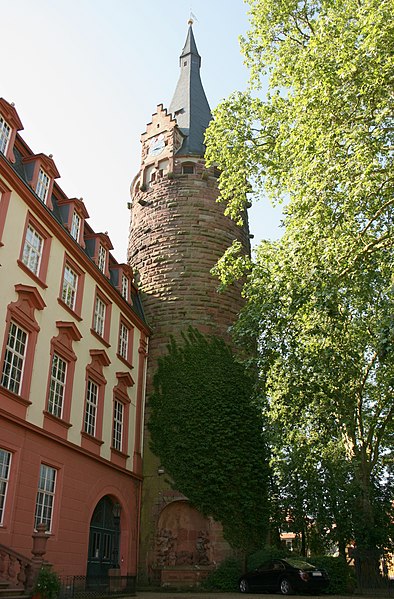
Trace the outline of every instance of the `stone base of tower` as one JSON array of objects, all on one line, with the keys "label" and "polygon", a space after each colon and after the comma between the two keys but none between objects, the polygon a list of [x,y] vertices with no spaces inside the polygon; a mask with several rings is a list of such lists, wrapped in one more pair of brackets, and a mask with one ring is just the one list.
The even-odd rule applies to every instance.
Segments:
[{"label": "stone base of tower", "polygon": [[138,586],[186,588],[184,587],[198,587],[213,569],[225,559],[234,553],[224,538],[221,525],[211,518],[207,518],[197,511],[182,494],[170,488],[165,474],[159,475],[159,460],[147,449],[143,460],[145,472],[142,501],[140,559]]},{"label": "stone base of tower", "polygon": [[200,586],[214,568],[214,566],[199,566],[183,566],[165,567],[157,570],[157,577],[160,587],[185,588],[195,588]]}]

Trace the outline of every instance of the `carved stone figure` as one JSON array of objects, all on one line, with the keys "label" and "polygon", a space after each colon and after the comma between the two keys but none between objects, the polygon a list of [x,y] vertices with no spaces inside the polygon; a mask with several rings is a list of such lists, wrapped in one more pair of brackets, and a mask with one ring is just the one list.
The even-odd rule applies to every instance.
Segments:
[{"label": "carved stone figure", "polygon": [[175,549],[177,536],[169,529],[162,529],[158,531],[156,538],[156,547],[155,549],[157,566],[161,567],[175,565],[176,561],[176,556]]},{"label": "carved stone figure", "polygon": [[210,546],[209,539],[209,535],[208,531],[201,530],[198,532],[198,536],[196,540],[196,560],[199,565],[209,565],[210,562],[208,554],[209,546]]}]

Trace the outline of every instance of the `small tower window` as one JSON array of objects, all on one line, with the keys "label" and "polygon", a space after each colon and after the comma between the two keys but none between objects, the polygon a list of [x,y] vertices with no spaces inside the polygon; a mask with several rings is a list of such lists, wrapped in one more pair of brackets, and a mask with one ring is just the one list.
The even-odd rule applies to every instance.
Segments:
[{"label": "small tower window", "polygon": [[150,165],[150,166],[146,168],[144,175],[144,182],[147,188],[149,188],[151,184],[155,179],[155,167],[154,165]]},{"label": "small tower window", "polygon": [[195,172],[195,167],[194,163],[183,163],[182,166],[182,174],[194,174]]},{"label": "small tower window", "polygon": [[169,161],[170,160],[166,159],[161,161],[158,163],[158,175],[161,177],[167,173],[169,169]]}]

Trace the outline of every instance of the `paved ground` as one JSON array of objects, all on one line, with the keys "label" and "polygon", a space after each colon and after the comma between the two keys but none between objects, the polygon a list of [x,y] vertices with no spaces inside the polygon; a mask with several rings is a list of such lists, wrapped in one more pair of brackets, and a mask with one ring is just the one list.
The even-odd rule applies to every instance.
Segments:
[{"label": "paved ground", "polygon": [[[215,593],[195,591],[191,592],[176,592],[163,590],[163,592],[137,591],[137,599],[263,599],[277,599],[282,596],[278,594],[258,594],[224,593]],[[335,596],[331,595],[312,595],[313,599],[349,599],[350,597],[364,599],[376,599],[378,596],[383,599],[383,595],[370,594],[372,595]],[[293,599],[299,597],[304,599],[309,596],[303,595],[292,595]]]}]

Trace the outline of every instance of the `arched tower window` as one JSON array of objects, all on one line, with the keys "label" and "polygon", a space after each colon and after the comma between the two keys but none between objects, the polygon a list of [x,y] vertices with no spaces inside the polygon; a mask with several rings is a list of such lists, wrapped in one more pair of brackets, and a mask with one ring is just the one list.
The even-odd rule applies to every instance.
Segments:
[{"label": "arched tower window", "polygon": [[155,179],[155,167],[154,165],[150,165],[145,169],[144,178],[144,184],[145,184],[147,188],[149,188],[151,184]]}]

